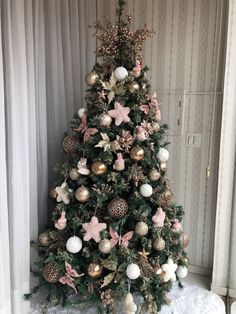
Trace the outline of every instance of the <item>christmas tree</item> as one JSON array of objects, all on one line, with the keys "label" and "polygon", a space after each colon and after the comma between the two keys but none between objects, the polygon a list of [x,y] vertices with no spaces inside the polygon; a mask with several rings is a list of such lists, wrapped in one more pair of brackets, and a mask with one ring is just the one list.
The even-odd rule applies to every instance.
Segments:
[{"label": "christmas tree", "polygon": [[186,276],[189,262],[185,250],[189,240],[180,225],[184,212],[182,207],[172,203],[172,193],[168,181],[165,177],[169,155],[164,137],[167,126],[160,123],[161,115],[156,94],[149,95],[150,84],[147,76],[148,68],[143,64],[142,49],[144,41],[155,33],[145,26],[133,32],[131,31],[132,17],[124,11],[125,0],[118,0],[117,22],[114,26],[106,17],[104,26],[100,21],[95,24],[96,35],[101,44],[97,49],[96,53],[99,61],[86,76],[86,81],[89,86],[85,100],[87,108],[81,108],[71,121],[72,132],[63,139],[65,161],[55,167],[61,177],[49,194],[54,201],[51,229],[39,235],[39,256],[36,262],[38,273],[41,277],[39,286],[47,286],[50,296],[54,295],[57,301],[65,305],[77,305],[84,306],[95,303],[99,313],[114,313],[117,307],[117,302],[124,299],[124,313],[134,313],[138,310],[132,296],[136,291],[144,297],[140,313],[146,312],[157,313],[167,301],[166,294],[171,288],[173,282]]}]

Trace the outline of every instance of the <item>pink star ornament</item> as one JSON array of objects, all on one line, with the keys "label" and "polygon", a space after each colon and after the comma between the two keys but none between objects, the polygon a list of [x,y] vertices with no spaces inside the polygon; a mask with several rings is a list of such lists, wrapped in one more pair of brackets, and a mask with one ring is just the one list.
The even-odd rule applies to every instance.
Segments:
[{"label": "pink star ornament", "polygon": [[164,226],[165,212],[161,209],[163,208],[159,207],[156,212],[154,216],[152,218],[153,224],[154,222],[154,227],[159,228]]},{"label": "pink star ornament", "polygon": [[115,125],[118,126],[123,122],[128,122],[130,121],[130,117],[129,119],[128,115],[130,111],[130,108],[128,107],[123,107],[119,102],[115,102],[113,110],[109,110],[108,113],[109,116],[115,119]]},{"label": "pink star ornament", "polygon": [[82,226],[85,233],[84,238],[83,236],[84,241],[90,241],[88,240],[93,239],[98,243],[101,239],[100,232],[106,229],[107,226],[106,223],[99,223],[98,218],[95,216],[94,216],[90,219],[92,220],[88,223],[83,223]]}]

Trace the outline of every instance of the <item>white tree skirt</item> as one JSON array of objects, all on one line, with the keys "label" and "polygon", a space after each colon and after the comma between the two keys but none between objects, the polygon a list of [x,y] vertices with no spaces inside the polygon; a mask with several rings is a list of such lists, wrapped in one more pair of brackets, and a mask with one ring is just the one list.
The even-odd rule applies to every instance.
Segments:
[{"label": "white tree skirt", "polygon": [[[223,300],[216,294],[203,288],[185,283],[183,289],[178,288],[177,284],[173,287],[172,291],[168,294],[168,298],[172,301],[169,306],[165,305],[159,314],[225,314],[225,306]],[[31,300],[31,314],[37,314],[42,313],[45,304],[44,303],[40,294]],[[85,311],[81,311],[74,309],[67,309],[58,306],[54,307],[50,307],[45,313],[52,314],[73,314],[75,313],[80,314],[85,313]],[[85,314],[96,314],[96,309],[91,307]],[[136,295],[135,300],[136,304],[141,304],[141,297],[137,296]],[[119,314],[125,313],[123,312],[122,304],[118,311]]]}]

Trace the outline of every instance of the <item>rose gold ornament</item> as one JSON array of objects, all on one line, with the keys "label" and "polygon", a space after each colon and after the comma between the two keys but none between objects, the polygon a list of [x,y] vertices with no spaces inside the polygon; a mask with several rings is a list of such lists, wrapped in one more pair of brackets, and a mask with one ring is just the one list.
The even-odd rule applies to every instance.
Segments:
[{"label": "rose gold ornament", "polygon": [[46,281],[50,283],[56,283],[59,279],[59,268],[57,263],[55,262],[50,262],[44,266],[43,269],[43,276]]},{"label": "rose gold ornament", "polygon": [[88,200],[90,196],[90,192],[88,188],[83,186],[79,187],[75,192],[75,197],[78,201],[83,203],[87,201],[88,201]]},{"label": "rose gold ornament", "polygon": [[38,239],[41,245],[46,246],[48,246],[50,243],[52,239],[51,238],[49,232],[45,232],[41,233],[38,237]]},{"label": "rose gold ornament", "polygon": [[124,216],[127,213],[128,209],[128,205],[126,201],[124,199],[117,197],[109,202],[108,207],[108,211],[111,216],[115,218],[120,218]]},{"label": "rose gold ornament", "polygon": [[99,76],[96,72],[92,71],[93,72],[88,73],[85,78],[87,84],[91,86],[94,86],[97,82],[99,78]]},{"label": "rose gold ornament", "polygon": [[143,236],[147,234],[148,232],[148,225],[144,222],[138,222],[135,227],[135,233],[139,236]]},{"label": "rose gold ornament", "polygon": [[135,81],[131,82],[131,84],[129,85],[129,89],[131,93],[136,93],[140,90],[140,86],[139,83],[138,83]]},{"label": "rose gold ornament", "polygon": [[186,267],[188,267],[190,265],[190,261],[188,257],[187,256],[183,258],[182,259],[182,260]]},{"label": "rose gold ornament", "polygon": [[100,161],[95,161],[92,165],[91,169],[94,174],[98,176],[105,174],[107,171],[107,167],[104,162]]},{"label": "rose gold ornament", "polygon": [[63,141],[63,148],[65,152],[70,153],[75,153],[77,151],[78,147],[78,140],[76,136],[74,135],[69,135],[65,137]]},{"label": "rose gold ornament", "polygon": [[151,181],[155,181],[160,180],[158,179],[162,176],[161,175],[158,171],[158,170],[154,168],[150,170],[148,176]]},{"label": "rose gold ornament", "polygon": [[112,245],[111,241],[107,239],[104,239],[99,242],[99,246],[98,246],[101,253],[105,254],[109,254],[110,253],[112,249]]},{"label": "rose gold ornament", "polygon": [[112,118],[107,114],[105,113],[101,113],[103,114],[99,115],[98,120],[99,118],[99,123],[100,127],[108,127],[110,126],[112,122]]},{"label": "rose gold ornament", "polygon": [[136,160],[134,161],[139,161],[143,159],[144,157],[144,153],[145,155],[144,149],[138,146],[134,146],[131,150],[130,153],[131,159]]},{"label": "rose gold ornament", "polygon": [[153,248],[158,251],[161,251],[165,249],[165,243],[164,239],[160,238],[156,238],[158,239],[154,240],[153,244]]},{"label": "rose gold ornament", "polygon": [[94,263],[90,263],[87,270],[88,271],[88,275],[93,278],[96,278],[100,276],[102,272],[103,268],[102,265],[101,265],[98,263],[92,262]]},{"label": "rose gold ornament", "polygon": [[80,175],[78,172],[78,169],[76,168],[72,168],[69,172],[69,177],[73,180],[77,181],[79,179]]},{"label": "rose gold ornament", "polygon": [[162,172],[166,172],[167,168],[167,164],[163,162],[160,164],[160,169]]},{"label": "rose gold ornament", "polygon": [[49,193],[49,195],[52,199],[56,199],[57,197],[57,191],[56,193],[55,188],[52,188]]}]

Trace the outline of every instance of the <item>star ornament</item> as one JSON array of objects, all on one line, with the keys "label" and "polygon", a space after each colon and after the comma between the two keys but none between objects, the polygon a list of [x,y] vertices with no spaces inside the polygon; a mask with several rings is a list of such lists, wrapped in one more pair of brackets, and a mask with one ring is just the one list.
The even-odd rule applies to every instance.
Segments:
[{"label": "star ornament", "polygon": [[175,272],[177,268],[177,263],[176,265],[170,257],[167,262],[167,263],[162,265],[162,269],[164,273],[163,280],[164,282],[168,282],[170,280],[173,282],[177,281],[176,280],[176,276]]},{"label": "star ornament", "polygon": [[84,238],[83,236],[84,241],[90,241],[88,240],[93,239],[98,243],[101,239],[100,232],[106,229],[107,226],[106,223],[99,223],[98,218],[95,216],[94,216],[90,219],[92,220],[88,223],[84,223],[83,222],[82,227],[85,232]]},{"label": "star ornament", "polygon": [[148,255],[151,253],[145,251],[144,247],[143,250],[137,253],[141,256],[139,257],[143,257],[146,261],[148,259]]},{"label": "star ornament", "polygon": [[109,116],[115,119],[115,125],[118,126],[123,122],[128,122],[130,121],[130,117],[129,119],[128,115],[130,111],[130,108],[128,107],[123,107],[119,102],[115,102],[113,110],[109,110],[108,113]]}]

